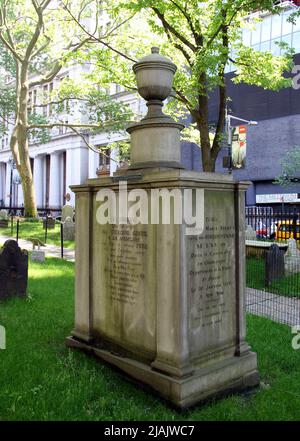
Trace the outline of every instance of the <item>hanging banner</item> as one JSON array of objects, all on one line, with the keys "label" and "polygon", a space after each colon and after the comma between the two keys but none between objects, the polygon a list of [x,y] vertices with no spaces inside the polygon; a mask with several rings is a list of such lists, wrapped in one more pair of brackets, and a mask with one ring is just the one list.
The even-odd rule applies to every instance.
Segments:
[{"label": "hanging banner", "polygon": [[247,133],[247,126],[243,125],[244,126],[237,126],[233,128],[232,141],[232,165],[233,169],[240,169],[245,168],[246,162]]}]

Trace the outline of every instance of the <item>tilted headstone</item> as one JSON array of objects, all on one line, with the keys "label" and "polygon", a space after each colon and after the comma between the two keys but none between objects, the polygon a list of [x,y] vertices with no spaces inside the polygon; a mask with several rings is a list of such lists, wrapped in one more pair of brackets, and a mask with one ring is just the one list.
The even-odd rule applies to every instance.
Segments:
[{"label": "tilted headstone", "polygon": [[0,299],[4,299],[15,296],[22,297],[26,296],[28,276],[28,252],[25,250],[21,250],[16,241],[12,240],[7,240],[0,251]]},{"label": "tilted headstone", "polygon": [[67,217],[65,221],[64,223],[63,221],[63,238],[64,240],[73,241],[75,240],[75,224],[72,219],[71,217]]},{"label": "tilted headstone", "polygon": [[281,278],[285,275],[284,252],[276,244],[272,244],[269,250],[266,254],[265,261],[265,282],[266,286],[270,285],[273,281]]},{"label": "tilted headstone", "polygon": [[64,205],[62,208],[62,212],[61,221],[64,222],[69,216],[73,221],[74,212],[74,208],[70,205]]},{"label": "tilted headstone", "polygon": [[7,228],[8,226],[8,214],[6,210],[2,209],[0,211],[0,227],[3,228]]},{"label": "tilted headstone", "polygon": [[251,225],[247,225],[247,227],[245,233],[245,239],[248,240],[256,240],[256,233],[254,229],[253,229]]},{"label": "tilted headstone", "polygon": [[54,218],[48,217],[44,219],[43,220],[43,229],[45,230],[47,226],[47,229],[55,229],[55,222],[56,222]]},{"label": "tilted headstone", "polygon": [[284,258],[285,262],[285,267],[286,273],[291,274],[295,273],[300,272],[300,251],[297,247],[297,243],[295,239],[288,239],[287,244],[288,242],[288,248]]}]

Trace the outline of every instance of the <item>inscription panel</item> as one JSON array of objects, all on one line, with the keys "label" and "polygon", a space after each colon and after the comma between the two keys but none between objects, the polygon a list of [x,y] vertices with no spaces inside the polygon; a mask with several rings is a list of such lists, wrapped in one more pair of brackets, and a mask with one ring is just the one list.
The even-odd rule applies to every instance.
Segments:
[{"label": "inscription panel", "polygon": [[212,351],[223,347],[232,345],[235,339],[235,291],[235,240],[234,207],[233,195],[228,193],[205,191],[205,228],[203,234],[199,236],[187,236],[187,277],[188,293],[190,301],[190,332],[191,354],[196,357],[207,351]]},{"label": "inscription panel", "polygon": [[155,318],[156,314],[155,285],[155,244],[154,231],[151,225],[100,225],[95,222],[94,226],[95,236],[95,241],[93,245],[94,262],[93,267],[93,324],[94,332],[110,341],[134,351],[140,351],[153,354],[155,349]]}]

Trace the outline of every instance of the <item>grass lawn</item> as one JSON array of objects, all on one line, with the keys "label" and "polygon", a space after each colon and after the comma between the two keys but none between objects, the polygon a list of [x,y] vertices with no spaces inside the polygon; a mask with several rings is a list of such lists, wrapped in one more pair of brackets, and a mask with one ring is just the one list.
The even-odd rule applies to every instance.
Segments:
[{"label": "grass lawn", "polygon": [[265,262],[263,258],[247,257],[246,262],[246,281],[247,287],[252,288],[265,290],[271,292],[282,295],[300,297],[300,272],[285,277],[274,281],[267,287],[265,285]]},{"label": "grass lawn", "polygon": [[[29,221],[24,219],[20,219],[19,228],[19,239],[26,239],[30,237],[37,238],[44,242],[45,240],[45,231],[43,228],[43,224],[42,220],[36,221]],[[47,236],[47,244],[52,244],[57,246],[61,246],[60,231],[60,224],[57,222],[54,229],[48,229]],[[11,234],[11,226],[9,220],[9,228],[0,228],[0,235],[16,237],[17,231],[17,222],[14,218],[14,223],[13,234]],[[74,249],[74,241],[64,241],[64,247]]]},{"label": "grass lawn", "polygon": [[248,340],[258,354],[259,368],[263,382],[270,385],[251,394],[234,396],[180,413],[169,408],[164,401],[133,385],[99,361],[79,352],[66,348],[64,340],[73,327],[73,288],[74,264],[49,257],[45,264],[30,264],[29,295],[27,299],[11,299],[0,304],[0,324],[6,326],[7,338],[7,350],[0,350],[0,420],[300,420],[300,351],[293,350],[291,346],[292,333],[287,326],[276,324],[266,319],[252,316],[248,316]]}]

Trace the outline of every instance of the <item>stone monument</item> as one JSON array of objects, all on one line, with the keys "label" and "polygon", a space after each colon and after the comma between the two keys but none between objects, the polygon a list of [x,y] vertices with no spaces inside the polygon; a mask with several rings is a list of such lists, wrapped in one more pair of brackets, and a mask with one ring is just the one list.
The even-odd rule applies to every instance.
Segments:
[{"label": "stone monument", "polygon": [[[37,262],[41,263],[45,262],[45,252],[39,248],[44,247],[45,247],[45,245],[42,241],[37,238],[27,238],[26,240],[30,241],[32,243],[33,247],[31,254],[31,261],[33,262]],[[38,249],[35,248],[37,247]]]},{"label": "stone monument", "polygon": [[275,280],[283,278],[285,274],[284,251],[280,250],[279,246],[275,244],[272,244],[269,249],[266,253],[265,258],[265,285],[268,286]]},{"label": "stone monument", "polygon": [[[131,166],[126,170],[120,170],[112,177],[90,179],[83,185],[71,187],[76,194],[76,272],[75,327],[66,341],[69,346],[83,349],[118,368],[131,377],[149,387],[181,409],[216,396],[258,385],[259,379],[256,354],[251,351],[246,341],[245,304],[245,236],[244,199],[248,183],[235,182],[231,176],[213,173],[202,173],[184,170],[180,162],[180,131],[184,128],[162,112],[163,101],[170,95],[176,66],[153,47],[152,54],[143,58],[134,65],[139,94],[147,101],[148,113],[144,119],[128,128],[131,138]],[[103,213],[110,213],[107,223],[103,222]],[[180,222],[179,213],[184,213],[184,221]]]},{"label": "stone monument", "polygon": [[292,238],[287,240],[288,246],[287,252],[286,252],[284,257],[285,265],[285,270],[287,274],[292,274],[300,272],[300,251],[297,247],[297,243],[295,239]]},{"label": "stone monument", "polygon": [[12,240],[7,240],[0,251],[0,300],[15,296],[20,297],[26,297],[28,275],[28,251],[20,249],[16,241]]},{"label": "stone monument", "polygon": [[75,239],[75,224],[72,219],[71,217],[67,217],[63,223],[63,240],[68,241],[74,241]]},{"label": "stone monument", "polygon": [[73,206],[67,204],[63,206],[62,209],[61,221],[64,222],[69,216],[73,221],[74,214],[74,210]]},{"label": "stone monument", "polygon": [[247,225],[247,227],[245,233],[245,239],[248,240],[256,240],[256,233],[252,226],[251,225]]},{"label": "stone monument", "polygon": [[0,228],[7,228],[8,226],[8,214],[6,210],[2,209],[0,211]]}]

